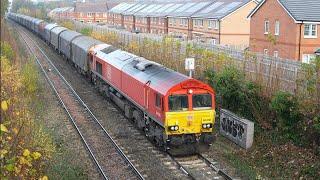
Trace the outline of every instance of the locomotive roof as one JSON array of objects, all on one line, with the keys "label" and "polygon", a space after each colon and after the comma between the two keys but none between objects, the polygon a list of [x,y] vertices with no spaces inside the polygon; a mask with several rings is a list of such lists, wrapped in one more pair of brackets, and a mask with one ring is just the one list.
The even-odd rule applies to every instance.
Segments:
[{"label": "locomotive roof", "polygon": [[130,75],[141,82],[145,84],[149,83],[150,88],[154,89],[155,90],[159,93],[163,95],[167,94],[168,91],[173,87],[184,81],[189,79],[189,77],[177,72],[150,61],[149,67],[146,67],[144,71],[137,69],[137,65],[145,60],[138,59],[134,59],[134,60],[127,64],[123,69],[124,72]]},{"label": "locomotive roof", "polygon": [[128,74],[139,81],[144,84],[150,83],[149,86],[160,94],[164,95],[172,88],[180,83],[189,79],[190,78],[180,73],[174,71],[170,69],[166,68],[161,65],[143,58],[127,52],[118,49],[108,53],[106,53],[101,50],[96,51],[96,56],[100,59],[110,64],[116,68],[121,69],[124,73]]},{"label": "locomotive roof", "polygon": [[82,49],[88,52],[91,47],[95,45],[101,44],[105,44],[104,43],[100,41],[87,36],[78,36],[80,37],[76,37],[72,42],[73,45],[77,46]]}]

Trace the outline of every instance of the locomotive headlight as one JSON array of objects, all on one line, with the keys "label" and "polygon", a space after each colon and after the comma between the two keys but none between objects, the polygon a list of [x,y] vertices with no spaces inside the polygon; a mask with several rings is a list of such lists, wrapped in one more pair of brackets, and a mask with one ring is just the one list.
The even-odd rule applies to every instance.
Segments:
[{"label": "locomotive headlight", "polygon": [[173,126],[169,126],[168,128],[170,129],[168,130],[175,131],[179,130],[179,126],[177,125]]},{"label": "locomotive headlight", "polygon": [[210,123],[206,124],[202,124],[202,128],[207,129],[212,128],[212,124]]}]

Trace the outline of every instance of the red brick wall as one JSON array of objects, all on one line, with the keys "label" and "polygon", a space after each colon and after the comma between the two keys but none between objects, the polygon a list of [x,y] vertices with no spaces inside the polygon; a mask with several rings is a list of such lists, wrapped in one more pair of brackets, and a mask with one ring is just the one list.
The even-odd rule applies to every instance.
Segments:
[{"label": "red brick wall", "polygon": [[135,28],[139,30],[144,33],[150,33],[150,17],[136,17],[135,24]]},{"label": "red brick wall", "polygon": [[88,16],[88,13],[84,13],[76,12],[74,14],[74,19],[78,21],[89,22],[96,22],[98,21],[103,22],[107,22],[107,16],[102,13],[94,13],[90,16]]},{"label": "red brick wall", "polygon": [[304,35],[304,25],[302,25],[302,33],[301,44],[301,48],[300,53],[302,58],[303,53],[304,54],[315,54],[313,53],[317,50],[316,49],[320,48],[320,23],[318,23],[317,26],[317,38],[305,38]]},{"label": "red brick wall", "polygon": [[[253,51],[263,53],[264,49],[268,49],[269,55],[273,55],[274,51],[279,51],[279,57],[291,59],[299,59],[296,54],[298,44],[299,40],[299,26],[294,21],[276,0],[266,0],[266,1],[251,18],[250,27],[250,49]],[[269,20],[269,34],[276,38],[276,44],[273,44],[265,33],[264,26],[265,20]],[[280,23],[280,32],[279,36],[275,36],[275,22],[278,20]]]},{"label": "red brick wall", "polygon": [[134,16],[124,16],[124,28],[128,31],[133,32],[135,28],[135,20]]},{"label": "red brick wall", "polygon": [[159,17],[154,17],[156,18],[150,17],[150,32],[156,34],[167,34],[167,30],[168,24],[167,18]]}]

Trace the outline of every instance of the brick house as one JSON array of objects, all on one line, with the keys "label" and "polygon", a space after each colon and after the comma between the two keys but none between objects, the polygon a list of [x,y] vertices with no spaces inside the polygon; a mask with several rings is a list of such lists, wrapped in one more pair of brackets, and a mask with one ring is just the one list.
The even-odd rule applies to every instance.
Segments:
[{"label": "brick house", "polygon": [[[141,32],[148,33],[152,32],[151,31],[150,28],[151,24],[151,20],[149,16],[151,14],[158,9],[165,5],[163,4],[149,4],[149,5],[134,14],[134,15],[136,19],[135,25],[135,29]],[[154,20],[156,19],[152,18],[152,23],[155,24]]]},{"label": "brick house", "polygon": [[152,12],[147,14],[150,19],[150,32],[154,34],[168,34],[168,20],[167,15],[182,5],[183,4],[175,4],[171,3],[169,4],[165,4],[161,7],[157,9]]},{"label": "brick house", "polygon": [[85,22],[89,23],[96,22],[107,22],[107,16],[108,6],[106,2],[78,2],[75,4],[74,13],[74,19],[81,22]]},{"label": "brick house", "polygon": [[270,56],[274,56],[288,59],[292,59],[308,63],[315,56],[315,52],[320,48],[320,37],[318,33],[320,30],[320,0],[264,0],[247,16],[251,19],[250,50],[256,52],[263,53]]},{"label": "brick house", "polygon": [[53,19],[59,20],[64,19],[73,19],[74,17],[74,7],[63,7],[61,8],[56,8],[52,10],[48,13],[48,16]]},{"label": "brick house", "polygon": [[134,4],[122,3],[114,7],[108,11],[108,16],[107,20],[108,24],[114,25],[117,26],[124,26],[124,20],[122,15],[122,11],[123,12],[129,9],[134,6],[136,5]]},{"label": "brick house", "polygon": [[171,35],[180,37],[184,39],[192,39],[192,21],[191,16],[196,12],[208,5],[212,3],[210,2],[191,2],[183,4],[182,5],[173,11],[168,14],[168,34]]},{"label": "brick house", "polygon": [[250,20],[246,18],[248,14],[256,7],[258,3],[253,0],[219,0],[207,6],[201,10],[195,13],[191,16],[193,21],[192,24],[193,25],[192,34],[193,39],[197,39],[203,41],[209,42],[213,44],[218,44],[232,46],[243,49],[249,46],[250,28]]},{"label": "brick house", "polygon": [[[138,3],[122,13],[123,18],[124,22],[123,21],[124,27],[125,29],[131,32],[135,31],[136,30],[141,31],[141,30],[136,28],[136,17],[134,15],[135,13],[148,6],[148,4],[142,4]],[[141,19],[138,20],[141,21]]]}]

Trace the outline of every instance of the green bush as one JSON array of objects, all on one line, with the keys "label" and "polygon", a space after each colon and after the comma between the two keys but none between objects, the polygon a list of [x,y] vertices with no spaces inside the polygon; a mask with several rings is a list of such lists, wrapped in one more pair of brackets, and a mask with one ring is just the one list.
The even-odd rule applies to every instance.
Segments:
[{"label": "green bush", "polygon": [[92,29],[88,28],[84,28],[80,30],[80,33],[86,36],[87,36],[91,35],[92,31]]},{"label": "green bush", "polygon": [[23,82],[25,86],[26,92],[29,95],[33,94],[37,91],[38,87],[38,81],[39,77],[38,70],[36,66],[32,61],[33,60],[30,60],[23,66],[22,71]]},{"label": "green bush", "polygon": [[297,100],[295,96],[289,93],[280,91],[275,94],[272,99],[271,104],[271,108],[276,112],[277,118],[277,127],[289,138],[293,140],[297,140],[299,132],[297,128],[298,127],[298,123],[302,121],[302,116],[300,112],[299,111],[299,105]]},{"label": "green bush", "polygon": [[245,104],[245,100],[243,92],[242,93],[244,79],[244,75],[238,71],[235,67],[226,67],[225,69],[218,73],[214,73],[214,72],[207,73],[207,77],[208,77],[211,84],[215,89],[217,93],[221,98],[221,102],[222,107],[226,108],[232,111],[238,111],[238,110],[241,106]]},{"label": "green bush", "polygon": [[207,79],[216,91],[217,99],[217,103],[224,108],[228,109],[248,119],[259,123],[257,124],[264,127],[267,125],[270,127],[270,121],[266,121],[270,119],[272,113],[270,112],[268,99],[264,98],[262,95],[262,88],[258,85],[252,82],[246,81],[243,73],[236,68],[232,66],[227,66],[221,71],[217,73],[213,71],[207,71],[206,74]]},{"label": "green bush", "polygon": [[1,56],[4,56],[11,60],[15,59],[14,58],[14,52],[10,44],[5,41],[1,41],[1,49],[0,53],[1,51]]}]

